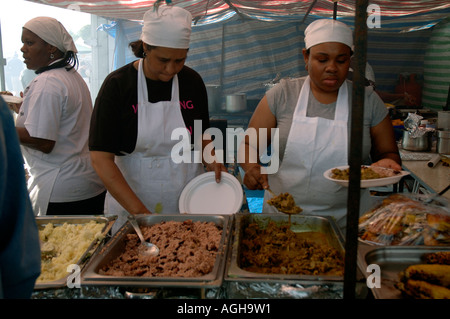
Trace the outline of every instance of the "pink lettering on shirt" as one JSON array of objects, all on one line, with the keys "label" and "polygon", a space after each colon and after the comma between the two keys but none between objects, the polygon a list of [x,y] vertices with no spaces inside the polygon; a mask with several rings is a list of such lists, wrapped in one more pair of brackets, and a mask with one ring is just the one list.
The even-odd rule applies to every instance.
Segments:
[{"label": "pink lettering on shirt", "polygon": [[185,109],[194,109],[194,106],[191,100],[187,100],[189,101],[180,101],[180,108]]},{"label": "pink lettering on shirt", "polygon": [[135,115],[137,113],[138,105],[134,106],[136,105],[132,105],[132,107],[134,111]]}]

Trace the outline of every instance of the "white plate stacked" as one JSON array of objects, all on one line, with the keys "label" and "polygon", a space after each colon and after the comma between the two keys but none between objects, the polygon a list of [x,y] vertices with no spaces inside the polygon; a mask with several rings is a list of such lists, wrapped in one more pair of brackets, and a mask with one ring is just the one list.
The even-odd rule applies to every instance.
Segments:
[{"label": "white plate stacked", "polygon": [[215,179],[215,172],[208,172],[198,176],[192,180],[186,185],[181,194],[179,200],[179,209],[180,213],[193,214],[229,215],[239,212],[241,208],[243,200],[243,192],[242,187],[238,180],[231,174],[224,172],[221,173],[221,180],[218,184]]}]

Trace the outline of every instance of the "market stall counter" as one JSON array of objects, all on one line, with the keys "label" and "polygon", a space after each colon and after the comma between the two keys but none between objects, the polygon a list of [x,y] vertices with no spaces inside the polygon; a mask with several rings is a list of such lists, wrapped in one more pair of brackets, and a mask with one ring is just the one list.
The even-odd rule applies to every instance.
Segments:
[{"label": "market stall counter", "polygon": [[[206,247],[216,255],[211,271],[191,276],[176,276],[179,272],[174,263],[175,276],[157,275],[149,271],[151,267],[136,268],[136,275],[125,274],[116,269],[110,273],[113,264],[124,262],[131,265],[140,258],[123,255],[127,245],[139,245],[139,239],[128,222],[114,235],[106,238],[89,258],[81,272],[80,286],[66,285],[36,289],[32,298],[93,299],[251,299],[256,298],[279,299],[344,299],[343,259],[345,247],[343,237],[333,218],[326,216],[314,216],[305,211],[300,214],[291,216],[291,220],[284,214],[253,214],[240,212],[232,215],[167,215],[143,216],[138,219],[147,240],[153,241],[162,248],[166,246],[150,235],[148,227],[176,222],[181,226],[193,227],[194,222],[211,223],[221,230],[218,242],[194,239],[191,245],[200,245]],[[447,276],[450,258],[450,215],[445,199],[438,197],[424,197],[417,194],[393,194],[361,216],[359,223],[356,298],[422,298],[426,296],[412,294],[411,289],[410,272],[417,271],[417,265],[441,263],[432,273]],[[445,282],[437,288],[430,287],[430,297],[442,297],[449,288]],[[184,255],[180,250],[178,258],[194,258],[194,251]],[[423,285],[431,284],[422,278],[419,282]],[[156,265],[154,270],[162,269],[164,265]],[[404,275],[408,267],[413,267],[411,271]],[[165,258],[170,256],[162,249]],[[378,272],[371,273],[378,266]],[[173,234],[165,237],[177,237]],[[436,252],[435,258],[429,258]]]},{"label": "market stall counter", "polygon": [[[285,214],[260,214],[238,213],[230,216],[192,215],[172,215],[144,216],[138,219],[145,235],[147,226],[176,221],[182,222],[191,221],[211,222],[221,229],[220,241],[216,246],[217,256],[211,272],[195,277],[183,277],[125,275],[117,271],[107,274],[109,265],[120,260],[130,263],[134,260],[126,260],[122,253],[131,241],[138,242],[131,226],[127,223],[92,255],[81,273],[80,288],[59,287],[36,290],[32,298],[91,298],[95,299],[106,298],[146,298],[150,299],[167,298],[221,299],[248,298],[282,298],[286,299],[309,298],[319,298],[334,299],[343,297],[343,239],[333,220],[328,217],[310,216],[306,215],[291,216],[291,222]],[[271,235],[278,236],[277,245],[285,241],[282,250],[291,250],[287,257],[286,263],[276,270],[276,267],[269,268],[265,267],[264,273],[260,273],[257,266],[251,267],[252,257],[247,254],[246,267],[243,263],[242,248],[244,243],[249,240],[244,235],[244,228],[251,230],[250,224],[257,225],[263,230],[272,226]],[[329,257],[330,266],[318,261],[301,265],[297,260],[304,258],[304,253],[321,257]],[[282,236],[287,233],[290,238]],[[326,253],[330,256],[320,256]],[[286,267],[291,267],[287,272]]]}]

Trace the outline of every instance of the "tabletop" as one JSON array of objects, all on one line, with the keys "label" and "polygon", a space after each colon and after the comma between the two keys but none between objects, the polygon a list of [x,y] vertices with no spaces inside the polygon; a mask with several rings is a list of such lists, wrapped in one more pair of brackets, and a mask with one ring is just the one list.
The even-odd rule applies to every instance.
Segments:
[{"label": "tabletop", "polygon": [[[450,182],[450,167],[444,165],[442,161],[438,162],[434,167],[430,167],[427,165],[428,161],[424,160],[403,160],[402,163],[403,168],[411,173],[411,176],[415,179],[424,187],[428,190],[433,193],[438,193],[446,189]],[[446,198],[450,199],[450,190],[447,190],[442,196]]]}]

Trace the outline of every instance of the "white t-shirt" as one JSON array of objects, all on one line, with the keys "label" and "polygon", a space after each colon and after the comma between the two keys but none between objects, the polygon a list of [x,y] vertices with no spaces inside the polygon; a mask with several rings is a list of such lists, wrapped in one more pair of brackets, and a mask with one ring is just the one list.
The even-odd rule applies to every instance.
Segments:
[{"label": "white t-shirt", "polygon": [[24,94],[24,100],[16,122],[17,127],[24,126],[32,137],[41,138],[55,141],[55,145],[52,151],[48,154],[30,148],[23,154],[27,163],[27,156],[34,156],[52,165],[59,166],[60,170],[51,194],[50,202],[71,202],[90,198],[99,194],[105,190],[104,186],[91,165],[89,155],[88,146],[89,126],[92,110],[92,103],[88,87],[80,75],[73,69],[68,71],[64,68],[50,70],[39,74],[30,84]]},{"label": "white t-shirt", "polygon": [[[283,159],[286,144],[292,122],[292,115],[295,109],[302,86],[306,77],[294,78],[283,79],[274,87],[266,93],[267,100],[271,111],[277,119],[277,126],[279,129],[279,148],[280,160]],[[371,163],[370,156],[371,145],[370,128],[380,123],[386,116],[388,112],[384,104],[377,94],[371,89],[365,88],[365,101],[363,127],[363,163],[367,165]],[[307,117],[321,117],[329,119],[334,119],[335,115],[336,102],[329,104],[322,104],[315,99],[313,94],[309,94]],[[349,106],[351,106],[352,92],[352,86],[349,84]],[[348,127],[350,140],[351,110],[349,110],[349,116]]]}]

